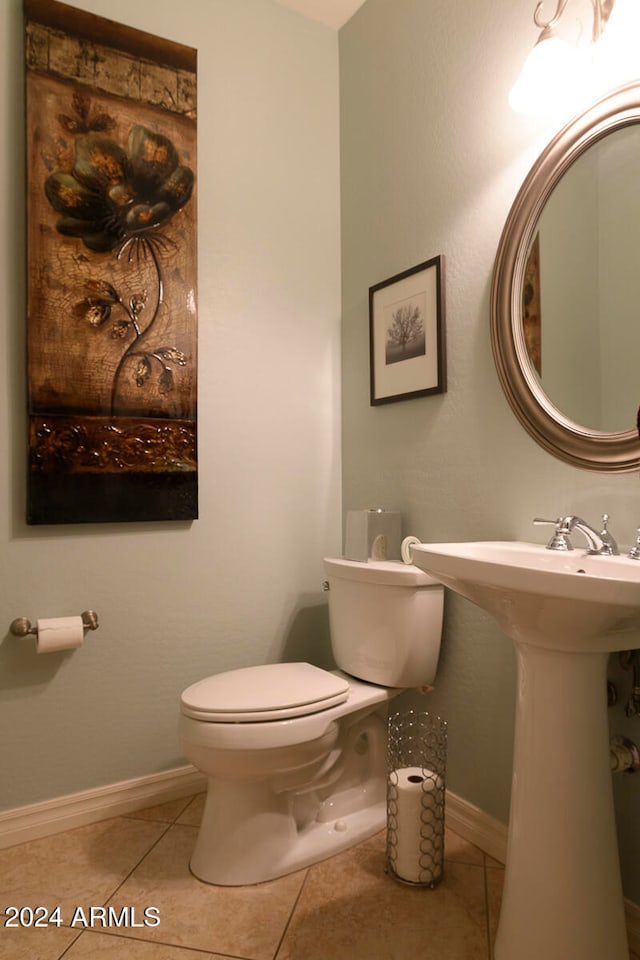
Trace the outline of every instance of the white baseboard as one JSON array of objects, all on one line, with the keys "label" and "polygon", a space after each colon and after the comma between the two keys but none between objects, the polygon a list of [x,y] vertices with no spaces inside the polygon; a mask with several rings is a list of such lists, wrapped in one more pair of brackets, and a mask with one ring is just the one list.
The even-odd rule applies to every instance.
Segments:
[{"label": "white baseboard", "polygon": [[[507,842],[507,826],[461,798],[447,791],[446,800],[446,823],[450,829],[478,847],[493,858],[503,864],[506,860]],[[640,905],[625,898],[625,912],[627,932],[630,950],[635,954],[640,955]]]},{"label": "white baseboard", "polygon": [[179,768],[57,798],[0,813],[0,849],[74,828],[196,793],[206,788],[206,778],[190,764]]},{"label": "white baseboard", "polygon": [[[206,778],[190,764],[170,771],[146,776],[30,805],[0,813],[0,849],[68,830],[76,827],[132,812],[136,810],[194,794],[206,788]],[[449,828],[481,849],[500,863],[505,863],[507,846],[507,826],[455,794],[447,791],[446,804],[446,821]],[[640,955],[640,906],[625,899],[625,910],[630,949]]]},{"label": "white baseboard", "polygon": [[447,790],[446,799],[446,823],[448,827],[498,861],[503,864],[506,860],[507,842],[507,826],[455,794]]}]

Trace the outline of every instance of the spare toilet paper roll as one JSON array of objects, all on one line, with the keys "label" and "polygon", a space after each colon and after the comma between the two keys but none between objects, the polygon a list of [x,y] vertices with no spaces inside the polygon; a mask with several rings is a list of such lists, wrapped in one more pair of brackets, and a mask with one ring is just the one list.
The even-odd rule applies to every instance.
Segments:
[{"label": "spare toilet paper roll", "polygon": [[401,558],[405,564],[412,564],[413,562],[411,547],[416,544],[420,544],[421,542],[416,536],[408,536],[403,539],[401,546]]},{"label": "spare toilet paper roll", "polygon": [[428,869],[433,877],[437,877],[442,869],[443,852],[443,832],[438,807],[442,802],[442,781],[440,777],[419,767],[410,767],[397,769],[392,775],[392,784],[397,780],[396,794],[395,843],[391,843],[395,850],[395,857],[391,857],[395,873],[402,879],[412,882],[424,880],[424,871]]},{"label": "spare toilet paper roll", "polygon": [[36,648],[38,653],[46,653],[69,649],[73,649],[81,646],[84,639],[82,616],[73,616],[47,619],[38,619],[37,624],[37,635]]}]

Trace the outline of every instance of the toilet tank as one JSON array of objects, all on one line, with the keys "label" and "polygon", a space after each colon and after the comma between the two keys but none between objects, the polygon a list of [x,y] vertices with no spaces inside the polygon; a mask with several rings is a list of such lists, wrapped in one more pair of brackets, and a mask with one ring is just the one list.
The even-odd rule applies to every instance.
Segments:
[{"label": "toilet tank", "polygon": [[329,615],[332,650],[337,666],[351,676],[384,686],[399,687],[428,686],[434,683],[441,642],[444,587],[436,580],[415,566],[396,561],[376,561],[364,562],[326,558],[324,567],[329,589]]}]

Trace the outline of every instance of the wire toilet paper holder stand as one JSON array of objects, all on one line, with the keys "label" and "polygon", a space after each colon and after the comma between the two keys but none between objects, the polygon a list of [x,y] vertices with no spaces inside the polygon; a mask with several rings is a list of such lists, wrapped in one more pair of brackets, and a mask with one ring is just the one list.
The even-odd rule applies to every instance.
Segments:
[{"label": "wire toilet paper holder stand", "polygon": [[[32,625],[31,621],[25,617],[18,617],[12,621],[9,628],[12,635],[23,638],[29,636],[38,636],[38,629],[37,625]],[[81,615],[82,625],[85,632],[89,630],[94,631],[98,629],[99,625],[97,612],[90,610],[86,610]]]},{"label": "wire toilet paper holder stand", "polygon": [[399,881],[413,886],[436,887],[444,877],[445,788],[447,742],[447,723],[439,717],[411,710],[389,716],[388,727],[387,776],[387,872]]}]

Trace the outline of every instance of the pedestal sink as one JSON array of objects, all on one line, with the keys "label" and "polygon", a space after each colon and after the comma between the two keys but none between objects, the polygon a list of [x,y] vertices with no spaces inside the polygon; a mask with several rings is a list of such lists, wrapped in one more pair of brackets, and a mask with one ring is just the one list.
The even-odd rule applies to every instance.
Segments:
[{"label": "pedestal sink", "polygon": [[518,681],[514,759],[509,834],[502,907],[495,945],[495,960],[629,960],[615,824],[609,756],[606,679],[608,653],[640,647],[640,562],[623,557],[590,556],[578,549],[564,554],[523,542],[474,542],[413,545],[413,563],[490,613],[515,644],[518,661]]}]

